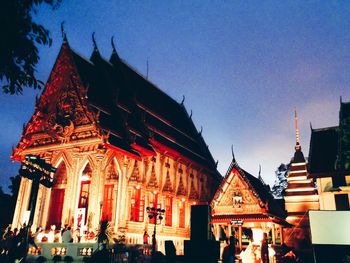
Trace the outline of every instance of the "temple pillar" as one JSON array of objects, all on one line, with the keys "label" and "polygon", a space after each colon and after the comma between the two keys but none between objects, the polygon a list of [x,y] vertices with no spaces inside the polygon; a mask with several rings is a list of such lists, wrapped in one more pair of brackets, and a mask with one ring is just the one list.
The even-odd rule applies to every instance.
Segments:
[{"label": "temple pillar", "polygon": [[21,202],[22,202],[18,220],[17,224],[17,228],[21,228],[24,223],[28,223],[29,216],[27,219],[27,215],[26,213],[28,210],[29,203],[30,199],[32,184],[32,180],[26,179],[25,178],[25,183],[24,190]]},{"label": "temple pillar", "polygon": [[102,209],[102,205],[101,207],[103,196],[102,198],[104,176],[102,169],[102,162],[103,156],[99,155],[96,155],[96,164],[93,168],[92,171],[93,170],[91,181],[88,212],[87,218],[88,228],[93,228],[98,227],[101,219]]},{"label": "temple pillar", "polygon": [[34,230],[38,227],[41,226],[41,218],[42,220],[44,197],[43,199],[44,189],[45,188],[44,186],[40,184],[39,186],[37,199],[36,202],[36,207],[34,215],[33,225],[32,226],[32,230]]},{"label": "temple pillar", "polygon": [[73,161],[72,172],[70,176],[71,176],[71,182],[72,184],[71,195],[66,197],[68,198],[67,202],[67,205],[69,205],[71,212],[71,216],[73,219],[73,223],[75,227],[76,221],[76,220],[75,216],[78,204],[79,193],[80,189],[80,176],[84,168],[85,167],[81,167],[82,163],[82,157],[78,154],[76,154],[72,157]]},{"label": "temple pillar", "polygon": [[[72,227],[73,227],[73,216],[74,218],[73,207],[74,193],[74,189],[76,186],[76,169],[77,163],[75,162],[70,163],[67,159],[62,161],[65,163],[66,169],[66,177],[67,175],[65,187],[64,200],[62,212],[62,224],[67,224]],[[44,211],[45,209],[44,216],[47,218],[43,218],[44,222],[43,221],[43,226],[47,227],[46,226],[47,219],[48,217],[50,201],[51,189],[46,189],[45,198]]]},{"label": "temple pillar", "polygon": [[123,168],[122,175],[121,175],[123,178],[120,191],[121,192],[120,205],[119,227],[126,227],[126,220],[127,206],[131,205],[130,204],[127,200],[128,191],[127,193],[127,180],[128,166],[130,163],[130,159],[129,161],[125,155],[124,157]]},{"label": "temple pillar", "polygon": [[272,224],[272,229],[271,227],[272,231],[272,244],[276,244],[275,228],[275,224]]},{"label": "temple pillar", "polygon": [[282,245],[284,243],[284,239],[283,230],[282,226],[279,226],[280,237],[281,243]]},{"label": "temple pillar", "polygon": [[116,191],[117,195],[116,202],[115,219],[114,232],[116,232],[118,231],[119,223],[121,219],[121,209],[123,205],[121,201],[122,197],[122,191],[123,181],[125,180],[124,175],[125,177],[125,171],[123,166],[123,170],[122,172],[119,176],[117,192]]},{"label": "temple pillar", "polygon": [[243,226],[239,225],[238,230],[238,234],[239,244],[239,248],[241,252],[242,249],[242,227]]}]

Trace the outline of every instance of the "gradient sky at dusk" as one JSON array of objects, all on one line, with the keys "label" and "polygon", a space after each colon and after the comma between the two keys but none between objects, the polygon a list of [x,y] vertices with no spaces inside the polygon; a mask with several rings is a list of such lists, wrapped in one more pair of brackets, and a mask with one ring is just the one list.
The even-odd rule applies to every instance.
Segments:
[{"label": "gradient sky at dusk", "polygon": [[[308,155],[310,132],[309,121],[316,128],[338,125],[339,96],[343,96],[343,101],[350,101],[350,1],[211,1],[207,0],[189,1],[108,1],[104,0],[86,1],[73,1],[63,0],[61,7],[54,11],[48,6],[40,6],[35,20],[49,28],[53,38],[53,46],[40,48],[40,62],[37,68],[38,78],[46,81],[62,44],[60,23],[65,20],[65,29],[71,47],[86,57],[90,57],[93,47],[91,39],[92,32],[96,32],[95,38],[101,54],[108,59],[111,53],[110,37],[114,36],[119,55],[142,74],[146,75],[147,58],[149,62],[149,80],[179,102],[185,94],[185,105],[188,111],[193,111],[193,120],[199,131],[203,127],[203,136],[214,158],[219,161],[219,170],[224,176],[232,158],[231,149],[233,144],[236,159],[242,168],[257,176],[259,163],[262,167],[262,175],[266,182],[273,183],[275,170],[281,162],[288,162],[294,153],[295,138],[294,121],[294,108],[299,112],[301,144],[304,154]],[[19,166],[10,162],[11,147],[16,145],[21,136],[23,123],[27,122],[33,113],[36,91],[28,90],[21,96],[0,95],[2,132],[0,139],[0,183],[6,191],[9,177],[16,174]]]}]

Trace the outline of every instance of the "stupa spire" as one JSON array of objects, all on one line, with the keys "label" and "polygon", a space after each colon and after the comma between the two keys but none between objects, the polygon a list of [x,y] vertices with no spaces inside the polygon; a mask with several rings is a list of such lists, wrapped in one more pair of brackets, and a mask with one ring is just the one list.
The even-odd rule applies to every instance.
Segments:
[{"label": "stupa spire", "polygon": [[298,118],[296,108],[294,112],[295,113],[294,120],[295,118],[295,123],[296,139],[296,143],[295,150],[298,151],[296,150],[301,150],[300,141],[300,136],[298,122]]}]

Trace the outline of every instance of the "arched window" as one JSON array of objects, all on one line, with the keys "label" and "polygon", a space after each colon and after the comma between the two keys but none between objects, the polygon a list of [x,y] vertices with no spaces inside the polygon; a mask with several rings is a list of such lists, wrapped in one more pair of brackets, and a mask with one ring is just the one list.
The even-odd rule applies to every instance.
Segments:
[{"label": "arched window", "polygon": [[53,186],[51,190],[50,202],[48,218],[47,225],[48,228],[52,225],[56,225],[56,227],[60,227],[61,225],[63,205],[64,201],[65,189],[67,182],[67,171],[66,166],[64,162],[61,162],[56,171],[53,178]]},{"label": "arched window", "polygon": [[134,186],[136,187],[133,187],[131,195],[131,211],[130,220],[136,222],[143,222],[144,220],[144,199],[141,193],[141,188],[138,186]]},{"label": "arched window", "polygon": [[[90,189],[92,174],[92,170],[89,164],[87,164],[84,169],[81,176],[80,191],[78,206],[79,210],[80,208],[80,213],[82,213],[82,216],[79,216],[78,225],[78,227],[85,224],[88,213],[88,206]],[[83,220],[83,222],[80,221]]]}]

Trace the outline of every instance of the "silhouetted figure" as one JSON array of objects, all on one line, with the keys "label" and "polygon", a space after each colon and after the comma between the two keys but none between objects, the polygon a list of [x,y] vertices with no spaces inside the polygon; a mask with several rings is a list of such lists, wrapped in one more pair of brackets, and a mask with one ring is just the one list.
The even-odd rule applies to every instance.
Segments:
[{"label": "silhouetted figure", "polygon": [[143,235],[143,244],[148,244],[149,235],[148,234],[146,230]]},{"label": "silhouetted figure", "polygon": [[235,261],[235,240],[236,240],[234,236],[230,236],[229,240],[229,244],[226,246],[225,247],[222,254],[222,262],[225,263],[234,263]]},{"label": "silhouetted figure", "polygon": [[267,233],[264,233],[263,236],[261,247],[261,262],[264,263],[269,263],[269,259],[268,244]]}]

